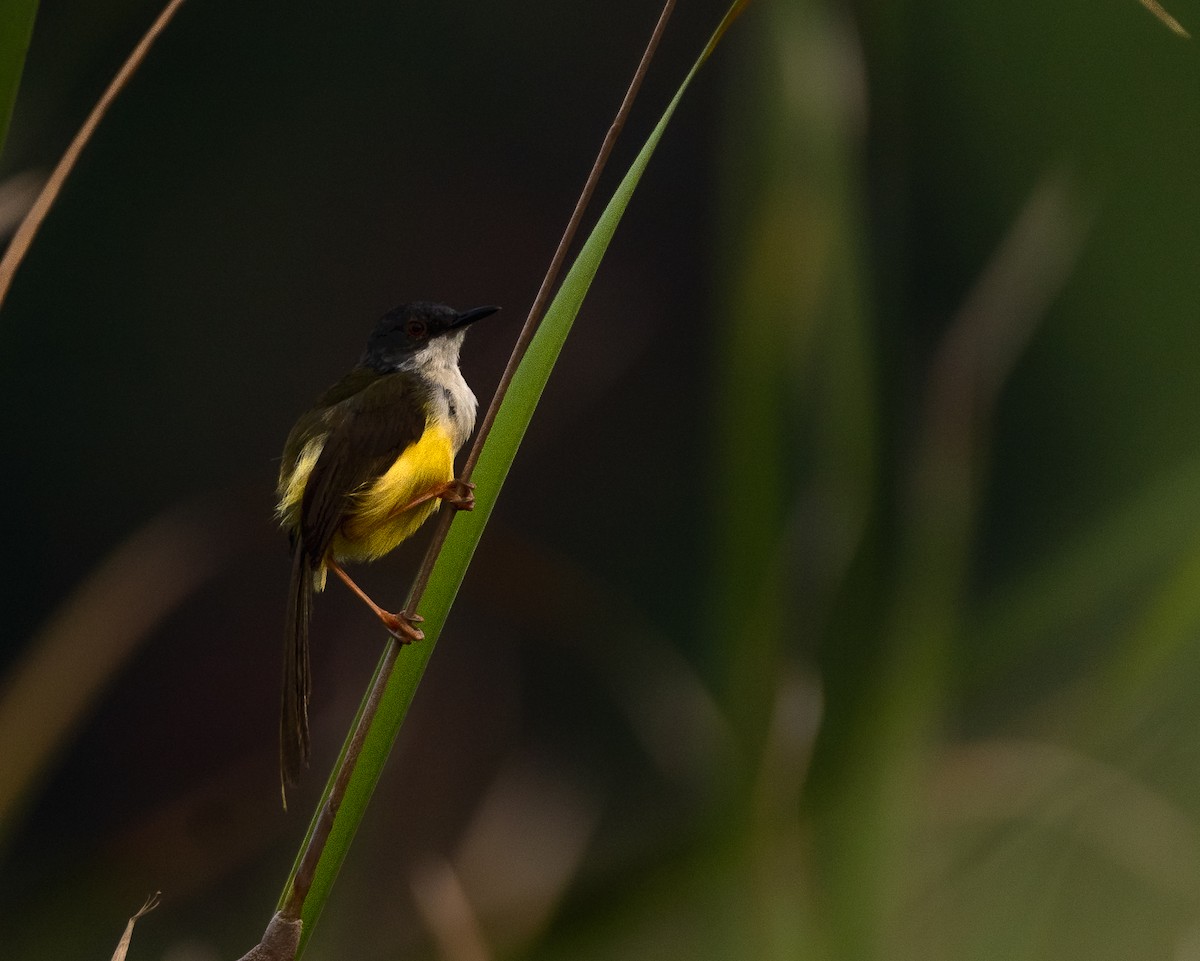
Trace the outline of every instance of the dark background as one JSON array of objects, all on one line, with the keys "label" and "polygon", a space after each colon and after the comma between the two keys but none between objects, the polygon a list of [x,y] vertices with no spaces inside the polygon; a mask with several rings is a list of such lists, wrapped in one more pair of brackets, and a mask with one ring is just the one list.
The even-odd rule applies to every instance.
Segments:
[{"label": "dark background", "polygon": [[[819,3],[756,0],[688,92],[623,221],[535,417],[375,799],[306,956],[474,959],[472,937],[497,957],[1189,958],[1200,938],[1200,675],[1200,446],[1195,414],[1200,357],[1200,64],[1195,43],[1174,36],[1137,3]],[[144,895],[162,889],[164,906],[139,924],[131,957],[194,961],[240,956],[259,936],[382,644],[377,624],[337,585],[319,599],[314,627],[314,767],[284,815],[278,808],[275,735],[287,550],[270,514],[277,458],[292,420],[357,358],[374,319],[407,299],[505,307],[467,340],[462,368],[485,404],[658,11],[647,3],[411,5],[191,0],[101,125],[24,263],[0,317],[6,511],[4,673],[10,678],[58,640],[68,655],[7,743],[67,712],[66,728],[17,803],[0,812],[0,935],[11,958],[104,957]],[[131,2],[42,4],[1,171],[48,171],[157,9]],[[600,190],[607,197],[724,10],[709,2],[681,4]],[[398,604],[422,553],[424,535],[361,575],[376,597]],[[94,676],[95,696],[75,704],[61,692]],[[1170,12],[1200,29],[1200,7],[1180,2]]]}]

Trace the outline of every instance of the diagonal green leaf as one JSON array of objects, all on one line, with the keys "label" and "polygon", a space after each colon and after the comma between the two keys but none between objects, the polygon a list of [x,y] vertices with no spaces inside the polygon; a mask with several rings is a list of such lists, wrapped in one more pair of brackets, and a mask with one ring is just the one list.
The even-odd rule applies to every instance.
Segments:
[{"label": "diagonal green leaf", "polygon": [[0,6],[0,152],[5,143],[38,7],[38,0],[5,0]]},{"label": "diagonal green leaf", "polygon": [[[475,510],[457,515],[431,574],[420,607],[426,640],[403,650],[392,669],[326,843],[302,909],[303,930],[301,952],[324,905],[398,733],[500,491],[560,351],[618,225],[658,143],[690,83],[749,0],[735,1],[685,78],[606,207],[556,294],[513,380],[471,477],[477,485]],[[295,881],[295,868],[279,901],[282,908]],[[332,787],[332,779],[317,810],[321,812]],[[309,827],[310,838],[317,822]]]}]

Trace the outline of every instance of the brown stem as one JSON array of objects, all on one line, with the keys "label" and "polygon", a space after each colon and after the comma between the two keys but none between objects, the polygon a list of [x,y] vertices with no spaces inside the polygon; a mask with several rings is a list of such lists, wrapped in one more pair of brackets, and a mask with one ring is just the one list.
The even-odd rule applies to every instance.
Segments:
[{"label": "brown stem", "polygon": [[[623,127],[674,7],[674,0],[666,0],[657,23],[616,115],[608,131],[533,303],[460,475],[462,481],[468,481],[506,393],[541,321],[569,249],[617,138]],[[299,918],[336,815],[399,652],[400,644],[389,644],[350,741],[340,761],[333,784],[311,834],[279,913],[284,918]],[[443,512],[438,518],[431,541],[415,578],[404,609],[415,612],[446,538],[455,512]]]},{"label": "brown stem", "polygon": [[[469,480],[509,387],[541,321],[569,249],[617,138],[620,134],[674,7],[674,0],[666,0],[657,23],[616,115],[608,131],[516,342],[460,475],[461,481]],[[438,519],[431,542],[413,583],[406,609],[413,610],[421,598],[448,532],[454,515],[444,515]]]},{"label": "brown stem", "polygon": [[317,820],[302,858],[296,869],[291,887],[278,913],[285,920],[300,919],[305,898],[311,886],[320,857],[331,830],[370,726],[370,722],[376,714],[401,645],[393,642],[387,646],[381,667],[374,679],[358,723],[344,752],[333,783]]}]

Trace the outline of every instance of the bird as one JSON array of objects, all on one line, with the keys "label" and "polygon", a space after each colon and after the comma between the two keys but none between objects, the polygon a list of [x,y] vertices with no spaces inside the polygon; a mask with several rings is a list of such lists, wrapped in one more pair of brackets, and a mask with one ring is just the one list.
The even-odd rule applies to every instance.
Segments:
[{"label": "bird", "polygon": [[474,485],[455,479],[454,458],[474,428],[478,401],[459,370],[459,353],[468,326],[500,310],[492,305],[459,312],[441,303],[413,302],[391,309],[375,324],[359,362],[296,421],[286,440],[278,474],[276,517],[290,539],[292,563],[285,622],[285,648],[280,729],[280,766],[283,788],[296,783],[310,756],[308,705],[311,689],[309,662],[309,626],[314,594],[323,590],[330,570],[362,600],[401,644],[423,639],[418,615],[404,611],[390,613],[370,598],[343,569],[344,561],[376,561],[412,535],[444,502],[460,510],[474,507]]}]

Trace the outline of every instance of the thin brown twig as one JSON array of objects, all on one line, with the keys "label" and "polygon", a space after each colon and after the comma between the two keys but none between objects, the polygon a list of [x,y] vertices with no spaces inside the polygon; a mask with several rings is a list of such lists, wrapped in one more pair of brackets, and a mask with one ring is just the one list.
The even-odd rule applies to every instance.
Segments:
[{"label": "thin brown twig", "polygon": [[[674,7],[676,0],[666,0],[657,23],[617,113],[607,133],[532,305],[460,474],[460,480],[469,481],[510,384],[539,326],[569,249],[617,138],[621,132]],[[421,598],[454,516],[454,512],[445,512],[440,516],[431,542],[411,588],[406,609],[414,610]]]},{"label": "thin brown twig", "polygon": [[[496,418],[499,408],[540,323],[566,257],[614,145],[624,125],[675,5],[675,0],[667,0],[620,106],[606,135],[508,361],[460,475],[462,480],[468,480]],[[389,643],[355,729],[339,763],[333,782],[294,875],[293,883],[279,911],[282,918],[299,918],[318,865],[369,728],[374,718],[400,649],[398,643]],[[413,612],[419,603],[445,541],[455,512],[441,511],[431,541],[413,583],[405,609]]]},{"label": "thin brown twig", "polygon": [[4,302],[15,274],[31,245],[36,234],[83,150],[110,106],[141,64],[150,48],[168,24],[184,0],[171,0],[139,42],[98,101],[64,153],[20,225],[0,262],[0,306]]},{"label": "thin brown twig", "polygon": [[304,901],[311,887],[319,861],[359,756],[372,720],[377,713],[400,647],[399,643],[389,643],[382,664],[375,677],[366,699],[362,713],[339,764],[333,785],[323,806],[302,858],[297,867],[289,894],[279,912],[284,919],[300,918]]},{"label": "thin brown twig", "polygon": [[139,920],[159,906],[161,893],[156,891],[153,895],[149,896],[138,911],[128,919],[127,924],[112,957],[112,961],[125,961],[131,943],[134,927]]},{"label": "thin brown twig", "polygon": [[533,303],[526,320],[463,468],[463,479],[469,479],[507,391],[541,321],[569,249],[617,139],[625,123],[674,7],[674,0],[666,0],[657,23],[617,113],[608,131]]},{"label": "thin brown twig", "polygon": [[1157,0],[1140,0],[1143,6],[1155,16],[1176,35],[1186,39],[1191,39],[1191,35],[1172,15],[1167,12]]}]

